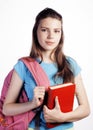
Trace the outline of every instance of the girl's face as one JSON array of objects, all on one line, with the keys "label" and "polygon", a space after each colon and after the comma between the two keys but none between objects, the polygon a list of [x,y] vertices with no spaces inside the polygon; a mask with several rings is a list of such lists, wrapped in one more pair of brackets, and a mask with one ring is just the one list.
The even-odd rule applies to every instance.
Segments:
[{"label": "girl's face", "polygon": [[55,48],[56,48],[59,43],[61,36],[62,32],[61,29],[61,21],[58,21],[60,20],[53,18],[49,17],[47,18],[46,18],[40,21],[40,23],[37,30],[37,35],[38,41],[41,47],[46,51],[50,51],[50,52]]}]

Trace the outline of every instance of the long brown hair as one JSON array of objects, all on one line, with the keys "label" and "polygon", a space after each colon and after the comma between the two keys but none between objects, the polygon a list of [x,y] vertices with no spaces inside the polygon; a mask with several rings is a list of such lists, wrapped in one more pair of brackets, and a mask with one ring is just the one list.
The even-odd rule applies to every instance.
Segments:
[{"label": "long brown hair", "polygon": [[[42,52],[42,48],[39,43],[38,40],[37,35],[37,31],[39,24],[41,20],[46,18],[48,17],[55,18],[61,21],[62,25],[63,23],[62,16],[57,12],[54,10],[50,8],[46,8],[40,12],[37,16],[35,22],[32,33],[32,46],[30,54],[30,57],[34,58],[41,57],[41,60],[43,60]],[[62,50],[63,49],[64,37],[63,30],[63,26],[62,28],[62,33],[59,44],[58,45],[53,51],[52,50],[51,56],[54,51],[54,53],[56,62],[58,67],[58,71],[56,75],[54,76],[59,76],[63,78],[63,82],[65,83],[66,82],[74,82],[74,78],[73,74],[71,70],[70,64],[67,60],[65,55],[64,54]]]}]

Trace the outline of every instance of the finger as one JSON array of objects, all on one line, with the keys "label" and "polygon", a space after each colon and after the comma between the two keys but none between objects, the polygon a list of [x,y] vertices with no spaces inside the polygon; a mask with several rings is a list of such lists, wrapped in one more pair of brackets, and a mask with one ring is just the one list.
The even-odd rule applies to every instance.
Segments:
[{"label": "finger", "polygon": [[56,95],[55,102],[55,108],[60,109],[60,105],[58,99],[58,97]]},{"label": "finger", "polygon": [[38,86],[35,88],[41,91],[45,91],[45,87],[43,86]]},{"label": "finger", "polygon": [[39,98],[37,99],[43,100],[44,98],[45,93],[45,89],[42,89],[45,87],[36,87],[34,90],[34,97]]},{"label": "finger", "polygon": [[45,113],[47,108],[45,104],[43,107],[43,110]]},{"label": "finger", "polygon": [[43,109],[44,113],[48,112],[49,109],[48,108],[45,104],[43,107]]},{"label": "finger", "polygon": [[48,122],[49,118],[48,114],[49,114],[47,106],[44,105],[43,109],[44,117],[45,121]]}]

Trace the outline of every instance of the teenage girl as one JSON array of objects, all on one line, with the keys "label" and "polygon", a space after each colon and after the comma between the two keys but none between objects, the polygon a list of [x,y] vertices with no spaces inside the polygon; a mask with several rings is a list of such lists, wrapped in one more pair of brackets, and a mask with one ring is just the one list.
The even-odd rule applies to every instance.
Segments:
[{"label": "teenage girl", "polygon": [[[80,72],[81,72],[81,68],[80,67],[74,59],[70,57],[65,55],[63,52],[64,35],[63,30],[63,21],[62,17],[59,13],[54,10],[50,8],[46,8],[43,10],[37,15],[33,29],[32,36],[32,46],[31,51],[29,56],[34,59],[38,61],[46,73],[49,79],[51,87],[53,85],[61,84],[69,82],[72,82],[76,84],[75,96],[76,96],[78,104],[78,107],[74,110],[70,112],[64,113],[60,110],[59,103],[57,97],[55,99],[55,105],[54,109],[51,110],[46,107],[48,106],[44,106],[40,114],[39,126],[40,130],[73,130],[74,128],[73,122],[80,120],[88,116],[90,112],[89,104],[88,101],[84,86]],[[30,111],[42,105],[44,99],[45,93],[45,88],[46,87],[42,86],[37,87],[36,83],[32,75],[22,61],[18,61],[15,65],[13,74],[11,82],[9,89],[3,108],[3,113],[6,115],[17,115],[25,112]],[[29,102],[16,104],[16,100],[23,85],[24,82],[25,84],[25,88],[27,95],[29,99]],[[49,129],[46,126],[46,122],[56,123],[54,122],[63,123],[56,127]],[[28,127],[29,130],[34,130],[35,128],[35,119],[33,119],[30,123]]]}]

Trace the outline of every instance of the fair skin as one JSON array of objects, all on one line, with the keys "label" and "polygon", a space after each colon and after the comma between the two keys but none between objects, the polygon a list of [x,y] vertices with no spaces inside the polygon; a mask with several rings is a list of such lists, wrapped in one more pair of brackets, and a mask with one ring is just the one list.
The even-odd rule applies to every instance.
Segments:
[{"label": "fair skin", "polygon": [[[45,106],[43,107],[44,117],[47,123],[48,122],[70,122],[77,121],[89,115],[89,106],[88,101],[84,87],[80,73],[79,75],[75,77],[76,89],[76,97],[79,105],[78,106],[74,111],[66,113],[61,112],[60,109],[59,103],[57,97],[56,97],[55,101],[55,105],[54,109],[50,110]],[[33,100],[25,103],[21,103],[19,104],[15,103],[16,100],[21,89],[23,82],[15,71],[14,71],[9,89],[6,99],[4,103],[3,109],[3,113],[6,115],[15,115],[23,113],[33,109],[36,108],[41,105],[44,98],[45,92],[45,87],[43,86],[35,87],[34,91],[34,95]],[[50,58],[51,51],[57,46],[60,40],[61,34],[61,23],[59,20],[52,18],[48,17],[48,18],[41,20],[41,21],[38,27],[37,34],[38,40],[40,44],[44,50],[42,53],[44,62],[50,63],[53,62]]]},{"label": "fair skin", "polygon": [[[78,101],[79,106],[73,111],[72,112],[64,113],[60,111],[60,108],[57,97],[56,96],[55,103],[56,104],[54,109],[51,110],[53,111],[49,110],[45,105],[43,109],[44,113],[44,117],[47,123],[48,122],[72,122],[77,121],[84,118],[84,117],[88,116],[89,112],[89,106],[88,101],[84,87],[80,73],[75,79],[76,87],[76,97]],[[79,87],[78,85],[79,83]],[[56,114],[56,118],[55,116]]]}]

